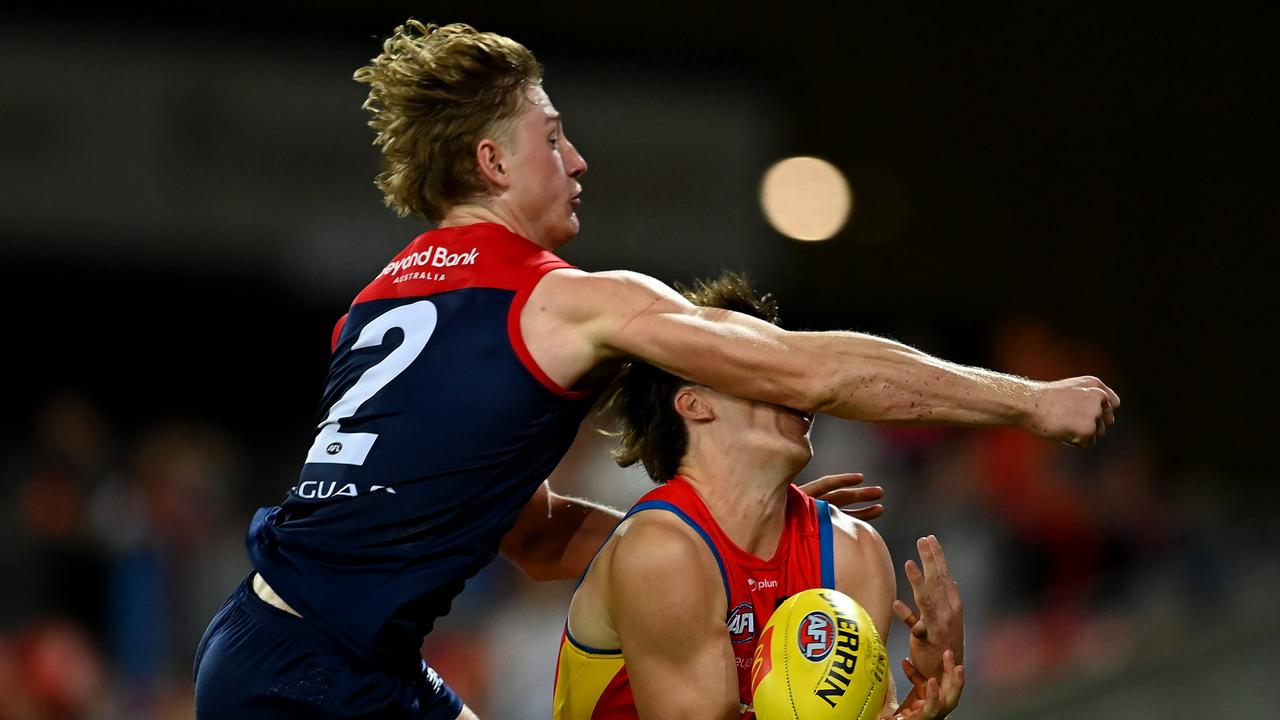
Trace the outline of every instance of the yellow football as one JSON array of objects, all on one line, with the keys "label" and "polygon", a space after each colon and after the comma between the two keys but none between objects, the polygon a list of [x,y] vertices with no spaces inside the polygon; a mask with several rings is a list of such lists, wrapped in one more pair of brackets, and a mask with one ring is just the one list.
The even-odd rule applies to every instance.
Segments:
[{"label": "yellow football", "polygon": [[872,621],[864,609],[848,596],[831,589],[810,589],[791,596],[778,607],[764,628],[755,652],[752,669],[753,707],[758,720],[868,720],[876,718],[883,706],[888,680],[887,658],[883,644]]}]

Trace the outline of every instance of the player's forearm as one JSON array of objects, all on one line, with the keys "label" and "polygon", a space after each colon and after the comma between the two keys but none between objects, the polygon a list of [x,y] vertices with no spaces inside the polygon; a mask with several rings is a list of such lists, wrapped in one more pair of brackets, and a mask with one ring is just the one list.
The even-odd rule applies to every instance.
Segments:
[{"label": "player's forearm", "polygon": [[1023,378],[947,362],[895,341],[857,333],[792,333],[792,340],[811,366],[812,383],[808,388],[810,410],[851,419],[881,422],[920,422],[978,426],[1025,426],[1036,401],[1036,384]]},{"label": "player's forearm", "polygon": [[568,538],[561,553],[558,564],[562,579],[577,579],[584,573],[598,550],[622,518],[623,513],[610,507],[577,498],[562,496],[552,494],[553,505],[559,502],[567,513],[578,519],[575,530]]},{"label": "player's forearm", "polygon": [[621,518],[621,513],[605,506],[578,499],[557,495],[544,483],[526,505],[513,528],[502,538],[501,553],[534,580],[576,579],[584,572],[595,552]]}]

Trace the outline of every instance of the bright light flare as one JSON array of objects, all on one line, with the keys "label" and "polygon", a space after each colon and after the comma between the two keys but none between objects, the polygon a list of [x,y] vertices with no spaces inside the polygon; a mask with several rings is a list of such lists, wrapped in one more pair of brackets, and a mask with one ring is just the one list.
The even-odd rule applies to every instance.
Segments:
[{"label": "bright light flare", "polygon": [[760,194],[762,208],[767,219],[778,232],[792,239],[807,241],[820,241],[829,239],[843,227],[852,213],[854,202],[852,190],[840,170],[827,161],[815,157],[799,156],[785,159],[775,164],[766,172],[762,182]]}]

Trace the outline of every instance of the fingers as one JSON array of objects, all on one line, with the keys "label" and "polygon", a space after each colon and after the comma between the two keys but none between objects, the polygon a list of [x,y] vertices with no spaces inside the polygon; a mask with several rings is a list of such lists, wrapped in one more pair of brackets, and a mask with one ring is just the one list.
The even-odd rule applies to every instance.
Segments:
[{"label": "fingers", "polygon": [[1096,377],[1086,376],[1067,381],[1089,399],[1089,404],[1078,406],[1071,414],[1079,413],[1075,421],[1081,423],[1069,433],[1065,442],[1070,445],[1086,448],[1095,445],[1106,433],[1108,428],[1116,422],[1116,411],[1120,406],[1120,397]]},{"label": "fingers", "polygon": [[1115,410],[1118,406],[1118,398],[1113,402],[1114,393],[1110,392],[1104,385],[1103,389],[1105,394],[1101,404],[1101,410],[1100,419],[1104,424],[1104,431],[1106,425],[1114,424],[1115,420]]},{"label": "fingers", "polygon": [[1107,394],[1110,406],[1114,409],[1118,409],[1121,405],[1121,400],[1118,395],[1110,388],[1100,382],[1101,387]]},{"label": "fingers", "polygon": [[1098,388],[1102,394],[1100,412],[1097,422],[1098,426],[1097,432],[1097,436],[1104,435],[1107,427],[1115,423],[1115,410],[1120,407],[1120,400],[1117,394],[1105,385],[1098,381]]},{"label": "fingers", "polygon": [[956,664],[952,653],[948,650],[943,654],[944,671],[942,680],[930,677],[925,684],[924,703],[920,716],[928,720],[939,720],[947,716],[958,704],[964,684],[963,666]]},{"label": "fingers", "polygon": [[921,571],[914,561],[909,559],[904,564],[904,568],[907,579],[912,588],[913,594],[916,599],[917,605],[920,605],[920,599],[926,594],[924,586],[924,579]]},{"label": "fingers", "polygon": [[[1078,430],[1078,434],[1074,435],[1071,439],[1066,441],[1069,445],[1082,448],[1088,448],[1093,446],[1097,440],[1099,424],[1099,417],[1095,416],[1093,419],[1093,426],[1087,430],[1082,429]],[[1081,418],[1083,424],[1084,419]]]},{"label": "fingers", "polygon": [[1104,416],[1108,419],[1109,423],[1115,421],[1115,412],[1119,406],[1119,401],[1109,389],[1104,388],[1106,395],[1102,402],[1102,411]]},{"label": "fingers", "polygon": [[941,549],[934,535],[930,535],[918,540],[917,546],[920,551],[925,581],[928,590],[927,597],[917,600],[922,613],[929,617],[929,622],[933,623],[940,618],[939,612],[945,614],[945,609],[938,606],[947,604],[948,594],[945,586],[947,582],[943,577],[942,572],[945,566],[945,560],[940,561],[939,556]]},{"label": "fingers", "polygon": [[821,497],[834,491],[860,484],[864,479],[863,473],[843,473],[824,476],[803,485],[802,489],[812,497]]},{"label": "fingers", "polygon": [[918,614],[914,612],[904,603],[900,600],[894,600],[892,604],[892,608],[895,614],[906,625],[913,636],[922,639],[926,638],[928,628],[926,624]]},{"label": "fingers", "polygon": [[939,576],[947,581],[951,579],[949,568],[940,543],[935,535],[929,535],[928,537],[934,562],[938,565]]},{"label": "fingers", "polygon": [[853,517],[864,521],[874,519],[884,514],[884,505],[878,504],[863,508],[851,509],[843,510],[847,514]]},{"label": "fingers", "polygon": [[902,659],[902,666],[904,673],[912,686],[922,691],[927,682],[927,678],[917,669],[909,658]]},{"label": "fingers", "polygon": [[942,707],[941,692],[939,684],[936,678],[930,678],[927,679],[924,705],[921,716],[927,720],[936,720],[942,713]]},{"label": "fingers", "polygon": [[939,565],[935,555],[936,538],[931,535],[917,539],[917,546],[921,559],[926,583],[931,589],[936,590],[942,585],[939,576]]},{"label": "fingers", "polygon": [[812,497],[823,500],[836,507],[843,509],[846,514],[861,520],[869,520],[882,516],[885,510],[885,506],[879,503],[865,507],[848,509],[850,505],[872,502],[884,497],[884,490],[882,486],[850,487],[846,486],[836,487],[836,484],[854,485],[863,481],[863,477],[859,472],[840,475],[825,476],[800,487]]},{"label": "fingers", "polygon": [[[918,648],[927,654],[915,657],[926,660],[924,670],[931,675],[941,674],[940,654],[933,654],[930,661],[928,653],[939,653],[946,647],[954,653],[958,663],[963,660],[964,632],[963,607],[958,586],[952,576],[942,545],[934,534],[917,539],[917,550],[920,556],[919,565],[912,559],[904,563],[905,575],[912,588],[917,612],[900,600],[895,600],[890,607],[912,634],[913,652]],[[924,643],[920,647],[913,643]]]},{"label": "fingers", "polygon": [[841,473],[825,476],[819,480],[827,480],[841,487],[860,484],[865,478],[864,474],[859,472],[854,472],[850,473]]},{"label": "fingers", "polygon": [[912,694],[917,699],[910,703],[910,696],[899,709],[897,720],[913,720],[920,718],[927,720],[941,720],[957,707],[965,683],[964,668],[962,664],[958,664],[954,654],[950,649],[943,653],[942,679],[923,676],[909,659],[903,659],[902,667],[913,687]]},{"label": "fingers", "polygon": [[952,650],[946,650],[943,655],[943,677],[940,688],[940,699],[947,712],[955,708],[959,701],[965,682],[963,665],[957,663]]},{"label": "fingers", "polygon": [[852,504],[878,500],[884,497],[884,489],[880,486],[869,486],[865,487],[842,488],[829,491],[824,494],[813,496],[838,507],[842,507]]},{"label": "fingers", "polygon": [[939,597],[944,599],[949,607],[958,617],[962,615],[962,606],[957,583],[952,576],[941,543],[934,534],[927,537],[931,548],[932,559],[936,566],[936,575],[938,583]]},{"label": "fingers", "polygon": [[[922,615],[931,616],[934,605],[941,597],[940,592],[943,584],[940,577],[939,566],[934,549],[941,550],[933,536],[918,538],[916,545],[921,561],[921,570],[917,570],[913,579],[912,567],[906,567],[908,579],[912,585],[917,606],[920,608]],[[912,560],[907,562],[913,566]]]},{"label": "fingers", "polygon": [[952,576],[941,544],[936,536],[931,535],[930,539],[935,560],[938,566],[938,574],[940,589],[947,598],[950,604],[954,607],[959,605],[958,585]]}]

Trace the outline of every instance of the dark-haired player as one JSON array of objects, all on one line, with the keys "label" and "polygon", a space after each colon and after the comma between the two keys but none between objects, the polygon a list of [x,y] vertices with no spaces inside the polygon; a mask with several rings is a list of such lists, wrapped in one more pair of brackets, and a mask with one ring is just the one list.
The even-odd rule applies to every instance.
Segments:
[{"label": "dark-haired player", "polygon": [[[658,487],[640,498],[596,555],[573,596],[559,653],[552,720],[735,720],[752,702],[759,669],[752,666],[753,655],[774,609],[789,596],[810,588],[834,588],[852,597],[867,611],[886,643],[894,607],[912,627],[915,661],[903,663],[913,679],[923,676],[900,709],[891,680],[883,712],[904,718],[934,720],[954,709],[964,684],[962,607],[936,537],[920,538],[919,546],[926,583],[912,564],[907,570],[925,619],[908,620],[905,605],[895,605],[895,578],[886,544],[871,527],[807,496],[790,482],[813,457],[809,434],[813,416],[778,405],[742,399],[682,379],[642,362],[631,362],[620,372],[604,397],[622,424],[622,444],[615,456],[624,467],[640,461]],[[732,309],[776,323],[773,304],[755,296],[741,277],[727,275],[685,293],[695,305]]]}]

